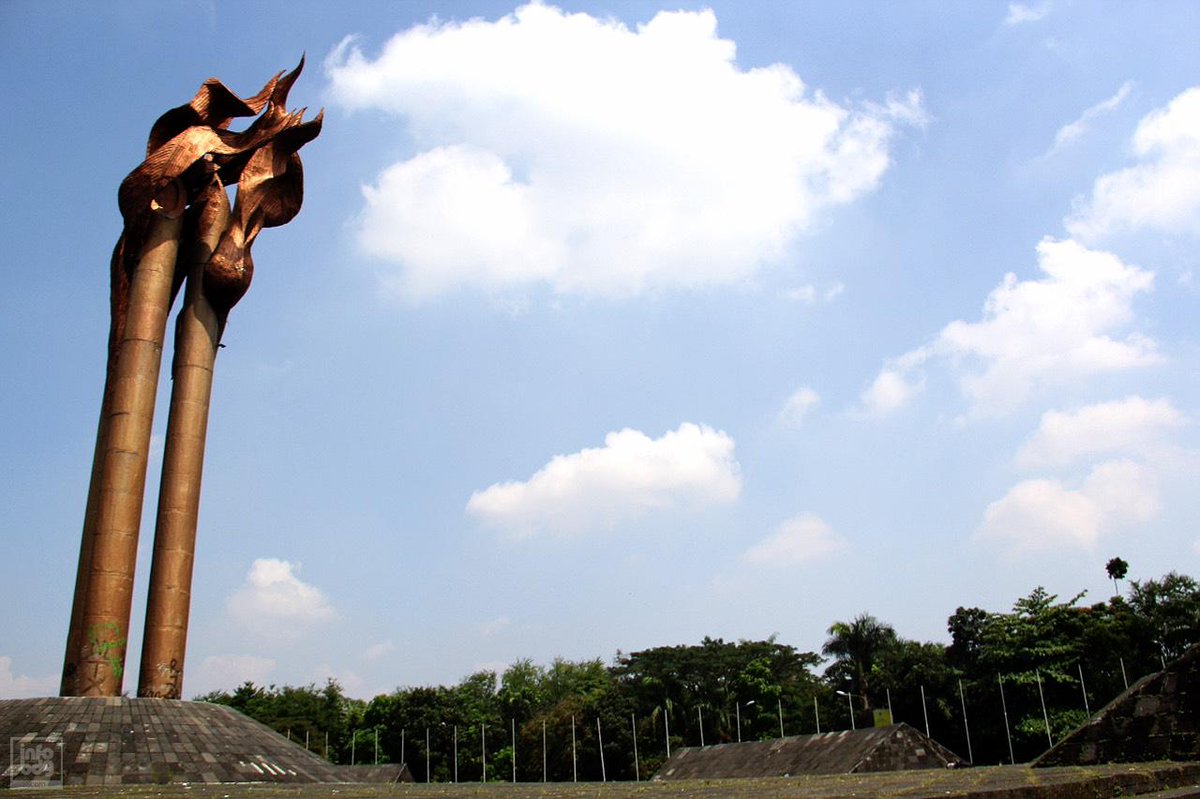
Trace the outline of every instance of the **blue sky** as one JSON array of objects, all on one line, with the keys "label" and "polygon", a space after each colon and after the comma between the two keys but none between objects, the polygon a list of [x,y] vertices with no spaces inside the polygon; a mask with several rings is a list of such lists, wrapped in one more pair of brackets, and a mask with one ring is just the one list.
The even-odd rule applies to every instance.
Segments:
[{"label": "blue sky", "polygon": [[[1196,568],[1200,550],[1196,246],[1200,227],[1200,8],[1193,3],[569,3],[520,6],[494,3],[85,3],[12,1],[0,6],[3,273],[0,514],[9,554],[0,565],[0,696],[50,695],[57,689],[103,374],[109,254],[120,230],[115,188],[138,163],[151,122],[213,75],[245,95],[308,53],[290,102],[327,111],[323,134],[303,150],[307,196],[299,218],[258,238],[254,285],[231,315],[216,369],[184,694],[255,681],[299,684],[336,676],[353,696],[457,679],[522,657],[583,659],[711,636],[778,639],[817,651],[832,621],[871,611],[911,639],[946,640],[945,619],[960,605],[1002,610],[1037,586],[1099,602],[1111,594],[1103,563],[1120,554],[1137,580]],[[127,666],[136,670],[169,379],[162,379]]]}]

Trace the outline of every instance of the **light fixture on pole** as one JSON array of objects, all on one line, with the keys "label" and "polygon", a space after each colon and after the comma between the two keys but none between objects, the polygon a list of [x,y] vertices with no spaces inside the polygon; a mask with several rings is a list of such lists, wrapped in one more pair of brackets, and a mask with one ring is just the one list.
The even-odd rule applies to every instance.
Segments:
[{"label": "light fixture on pole", "polygon": [[836,690],[835,694],[846,696],[848,703],[848,707],[851,721],[852,731],[856,731],[856,726],[852,701],[852,693],[846,691]]}]

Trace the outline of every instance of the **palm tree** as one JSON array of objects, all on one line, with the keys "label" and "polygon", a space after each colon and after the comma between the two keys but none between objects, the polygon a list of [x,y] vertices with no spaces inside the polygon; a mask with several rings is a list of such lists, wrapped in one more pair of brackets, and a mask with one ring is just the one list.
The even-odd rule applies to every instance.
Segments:
[{"label": "palm tree", "polygon": [[1119,557],[1115,557],[1106,562],[1106,571],[1108,576],[1113,582],[1116,595],[1120,594],[1118,581],[1125,578],[1127,574],[1129,565],[1126,561]]},{"label": "palm tree", "polygon": [[883,652],[899,640],[893,627],[864,612],[848,623],[837,621],[827,630],[830,637],[823,646],[822,654],[835,660],[826,670],[827,677],[850,680],[850,691],[862,697],[864,709],[871,709],[869,694],[877,661]]}]

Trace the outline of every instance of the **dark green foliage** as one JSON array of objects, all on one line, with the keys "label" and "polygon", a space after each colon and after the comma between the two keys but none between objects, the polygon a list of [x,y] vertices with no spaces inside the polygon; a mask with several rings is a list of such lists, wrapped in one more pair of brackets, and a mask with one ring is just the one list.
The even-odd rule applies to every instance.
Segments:
[{"label": "dark green foliage", "polygon": [[[815,673],[823,658],[774,640],[728,642],[707,637],[697,645],[663,646],[617,656],[615,662],[554,660],[548,667],[520,659],[501,674],[481,670],[451,687],[407,687],[365,702],[346,698],[336,682],[295,688],[244,684],[231,693],[215,692],[197,699],[230,705],[303,743],[307,731],[312,750],[323,753],[328,733],[330,761],[366,763],[381,762],[406,762],[416,781],[510,781],[515,773],[521,782],[625,780],[652,776],[671,749],[700,744],[712,744],[779,737],[812,733],[833,731],[849,728],[851,705],[859,728],[873,724],[872,710],[892,709],[894,721],[906,722],[965,757],[968,753],[964,705],[976,764],[1009,762],[1009,736],[1016,761],[1027,761],[1064,736],[1133,682],[1200,640],[1200,588],[1192,577],[1171,573],[1160,579],[1131,583],[1128,601],[1118,596],[1105,603],[1081,606],[1082,594],[1063,602],[1039,586],[1005,613],[960,607],[948,620],[949,645],[905,640],[889,625],[866,613],[831,626],[822,652],[831,659],[820,678]],[[635,735],[639,762],[632,760]]]},{"label": "dark green foliage", "polygon": [[1136,616],[1144,622],[1151,638],[1159,646],[1162,657],[1169,660],[1181,656],[1186,649],[1200,641],[1200,587],[1194,579],[1171,571],[1159,580],[1133,581],[1130,592],[1130,603]]},{"label": "dark green foliage", "polygon": [[814,653],[802,652],[774,640],[729,642],[705,637],[699,645],[660,647],[618,656],[615,674],[639,709],[639,715],[653,720],[664,755],[666,725],[670,726],[673,746],[700,744],[700,724],[703,723],[705,744],[738,741],[737,718],[741,713],[742,741],[778,737],[780,708],[788,735],[815,731],[811,707],[813,696],[826,693],[809,670],[821,661]]},{"label": "dark green foliage", "polygon": [[1115,557],[1106,562],[1106,572],[1108,576],[1114,582],[1115,595],[1119,595],[1119,581],[1125,578],[1128,572],[1129,564],[1123,559],[1119,557]]},{"label": "dark green foliage", "polygon": [[899,640],[894,628],[865,613],[856,617],[849,623],[839,621],[833,623],[828,630],[829,638],[821,649],[824,655],[833,658],[833,662],[825,671],[826,678],[840,690],[849,694],[862,705],[864,711],[871,710],[876,678],[880,675],[879,661],[888,650],[898,646]]},{"label": "dark green foliage", "polygon": [[[365,703],[345,697],[339,684],[331,678],[321,689],[312,684],[300,687],[258,687],[247,681],[232,692],[215,691],[195,698],[195,700],[227,705],[263,723],[304,745],[307,736],[309,749],[325,756],[333,763],[349,763],[349,736],[353,719],[362,712]],[[344,747],[347,753],[345,760],[340,756]]]}]

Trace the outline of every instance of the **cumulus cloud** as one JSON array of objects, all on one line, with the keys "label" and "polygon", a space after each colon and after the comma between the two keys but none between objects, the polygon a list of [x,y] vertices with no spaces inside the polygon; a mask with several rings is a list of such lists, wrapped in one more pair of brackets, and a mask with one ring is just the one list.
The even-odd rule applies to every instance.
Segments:
[{"label": "cumulus cloud", "polygon": [[1178,95],[1164,108],[1157,109],[1141,120],[1132,141],[1132,149],[1139,162],[1127,168],[1101,176],[1095,182],[1090,199],[1081,202],[1077,210],[1067,221],[1067,227],[1073,236],[1085,241],[1094,241],[1122,231],[1152,230],[1174,234],[1200,235],[1200,86],[1190,88]]},{"label": "cumulus cloud", "polygon": [[1121,459],[1102,463],[1095,467],[1079,485],[1073,487],[1057,479],[1033,479],[1020,482],[1003,497],[987,506],[982,524],[976,534],[977,540],[1002,547],[1012,555],[1072,549],[1094,550],[1102,533],[1113,532],[1126,526],[1151,521],[1159,512],[1161,503],[1157,483],[1149,469],[1130,460]]},{"label": "cumulus cloud", "polygon": [[785,426],[795,428],[801,427],[806,416],[820,404],[820,398],[817,392],[808,387],[800,387],[786,401],[780,413],[780,422]]},{"label": "cumulus cloud", "polygon": [[1043,3],[1035,6],[1021,3],[1009,3],[1005,24],[1010,26],[1039,21],[1047,16],[1050,10],[1050,3]]},{"label": "cumulus cloud", "polygon": [[1120,453],[1148,453],[1158,448],[1165,434],[1186,424],[1187,420],[1168,398],[1148,400],[1138,396],[1132,396],[1125,399],[1088,405],[1072,412],[1053,410],[1044,413],[1038,429],[1017,454],[1017,464],[1024,468],[1066,466],[1081,459]]},{"label": "cumulus cloud", "polygon": [[299,579],[300,565],[278,559],[265,558],[254,560],[243,584],[227,600],[227,610],[232,619],[246,630],[276,640],[291,640],[299,637],[312,625],[336,618],[336,613],[321,590]]},{"label": "cumulus cloud", "polygon": [[12,657],[0,655],[0,699],[10,699],[44,697],[57,695],[60,679],[58,675],[49,675],[41,677],[33,677],[22,674],[14,674]]},{"label": "cumulus cloud", "polygon": [[1112,253],[1088,249],[1077,241],[1045,238],[1037,246],[1041,279],[1021,281],[1011,272],[988,297],[979,322],[955,321],[947,325],[933,342],[888,362],[863,397],[864,407],[877,412],[892,411],[908,403],[923,380],[921,368],[937,356],[957,371],[960,387],[976,415],[1002,415],[1045,387],[1072,383],[1093,375],[1147,366],[1161,361],[1154,341],[1137,332],[1126,332],[1134,323],[1133,300],[1153,287],[1154,273],[1124,263]]},{"label": "cumulus cloud", "polygon": [[261,685],[265,685],[278,664],[274,659],[246,654],[225,654],[208,656],[187,676],[190,686],[194,686],[194,694],[197,695],[216,690],[231,690],[248,681]]},{"label": "cumulus cloud", "polygon": [[384,170],[365,190],[358,231],[364,250],[395,266],[389,280],[402,294],[418,299],[465,287],[493,289],[542,283],[559,292],[627,296],[649,289],[707,286],[745,281],[784,256],[790,243],[829,208],[852,201],[875,188],[890,163],[889,147],[899,129],[925,124],[919,92],[877,102],[843,106],[812,90],[785,64],[743,70],[735,61],[735,43],[719,38],[714,12],[662,12],[637,27],[533,2],[496,21],[432,22],[399,32],[372,58],[350,37],[326,58],[329,102],[351,110],[374,110],[397,119],[397,142],[416,142],[417,154]]},{"label": "cumulus cloud", "polygon": [[924,376],[917,372],[918,367],[928,359],[930,352],[922,347],[886,364],[871,384],[861,395],[862,406],[869,415],[883,416],[889,414],[905,406],[925,388]]},{"label": "cumulus cloud", "polygon": [[835,535],[830,525],[816,515],[806,513],[791,518],[779,525],[774,532],[747,550],[742,557],[745,562],[757,566],[780,567],[794,567],[820,560],[845,547],[844,541]]},{"label": "cumulus cloud", "polygon": [[1052,153],[1075,142],[1089,131],[1093,120],[1116,111],[1132,92],[1134,85],[1133,81],[1126,81],[1113,96],[1085,110],[1079,118],[1059,129],[1050,152]]},{"label": "cumulus cloud", "polygon": [[713,504],[728,504],[737,499],[741,489],[740,468],[734,456],[735,441],[729,435],[706,426],[686,423],[654,440],[638,430],[627,429],[607,434],[603,447],[584,449],[576,453],[556,456],[526,481],[498,483],[472,494],[465,510],[476,518],[521,538],[542,532],[577,534],[609,527],[654,509],[673,508],[693,509]]}]

